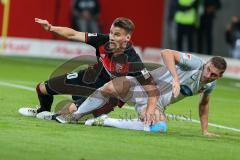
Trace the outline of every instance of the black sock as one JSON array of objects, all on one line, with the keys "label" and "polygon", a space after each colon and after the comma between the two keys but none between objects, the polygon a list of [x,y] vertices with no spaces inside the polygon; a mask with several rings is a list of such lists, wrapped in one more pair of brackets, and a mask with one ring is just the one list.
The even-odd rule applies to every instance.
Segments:
[{"label": "black sock", "polygon": [[36,90],[37,92],[40,105],[40,107],[37,111],[38,113],[44,111],[49,111],[51,110],[51,106],[53,102],[53,95],[46,95],[42,94],[40,90],[39,85],[37,85]]}]

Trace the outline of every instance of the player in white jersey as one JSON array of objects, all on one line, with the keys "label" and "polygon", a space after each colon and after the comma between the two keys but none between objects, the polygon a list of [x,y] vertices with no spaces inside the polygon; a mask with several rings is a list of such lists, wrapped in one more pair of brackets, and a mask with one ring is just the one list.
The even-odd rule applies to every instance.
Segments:
[{"label": "player in white jersey", "polygon": [[[120,120],[104,117],[103,120],[103,125],[111,126],[121,128],[152,131],[166,131],[166,118],[164,114],[164,111],[168,105],[177,102],[186,97],[201,93],[201,96],[199,106],[199,113],[201,124],[202,132],[204,135],[211,136],[215,134],[208,132],[208,113],[210,94],[215,86],[217,80],[222,77],[227,65],[225,60],[221,57],[214,57],[206,62],[195,56],[187,53],[183,53],[171,50],[163,50],[161,54],[166,67],[159,68],[151,72],[154,79],[160,92],[160,94],[156,108],[155,114],[151,115],[151,117],[155,123],[153,124],[144,124],[143,122],[137,120],[130,121]],[[81,112],[84,111],[87,106],[91,106],[92,109],[101,107],[108,101],[109,97],[116,97],[125,102],[131,102],[135,103],[136,110],[141,116],[146,112],[147,100],[153,97],[148,97],[145,91],[135,78],[127,76],[118,78],[115,79],[106,84],[91,95],[79,108],[74,114],[75,119],[81,118]],[[86,122],[87,126],[96,120],[92,119]],[[99,99],[99,97],[105,97],[96,103],[95,99]]]}]

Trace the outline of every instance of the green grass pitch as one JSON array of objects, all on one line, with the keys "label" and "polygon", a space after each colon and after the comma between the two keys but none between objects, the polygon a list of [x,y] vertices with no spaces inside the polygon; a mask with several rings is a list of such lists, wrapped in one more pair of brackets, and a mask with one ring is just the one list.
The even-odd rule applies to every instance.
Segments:
[{"label": "green grass pitch", "polygon": [[[165,134],[157,134],[140,131],[135,131],[125,130],[107,127],[77,125],[73,124],[64,125],[51,121],[47,121],[22,116],[16,111],[22,106],[33,106],[38,104],[38,100],[33,89],[37,83],[47,79],[52,72],[61,64],[65,61],[61,60],[37,59],[30,58],[5,57],[1,56],[0,61],[0,160],[85,160],[95,160],[99,159],[106,160],[126,160],[130,159],[143,160],[159,159],[162,160],[184,160],[189,159],[198,160],[219,160],[224,159],[239,160],[240,155],[240,132],[217,128],[209,126],[209,130],[220,135],[220,137],[208,138],[201,135],[199,124],[177,120],[168,120],[168,132]],[[240,113],[240,81],[227,79],[223,79],[218,82],[216,90],[212,94],[210,109],[209,122],[225,126],[240,129],[240,123],[239,117]],[[190,116],[194,119],[198,119],[198,97],[194,96],[186,99],[179,103],[172,105],[167,109],[167,113]],[[134,115],[134,111],[127,109],[116,109],[110,116],[117,117],[127,115]],[[67,98],[60,96],[55,98],[54,105],[62,100]],[[16,85],[26,87],[24,88],[16,88]]]}]

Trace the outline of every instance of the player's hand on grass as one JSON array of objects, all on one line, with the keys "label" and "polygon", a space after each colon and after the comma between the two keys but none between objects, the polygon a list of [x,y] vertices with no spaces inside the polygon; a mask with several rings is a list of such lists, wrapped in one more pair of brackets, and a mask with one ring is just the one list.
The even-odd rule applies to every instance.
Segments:
[{"label": "player's hand on grass", "polygon": [[175,98],[179,95],[180,91],[180,83],[178,79],[173,79],[172,84],[172,89],[174,98]]},{"label": "player's hand on grass", "polygon": [[207,132],[203,132],[203,135],[209,137],[220,137],[220,135],[206,131]]},{"label": "player's hand on grass", "polygon": [[39,19],[40,18],[35,18],[35,22],[40,24],[46,31],[50,31],[51,25],[47,20]]},{"label": "player's hand on grass", "polygon": [[155,107],[148,107],[145,111],[143,119],[144,120],[144,124],[150,125],[154,123],[155,121],[155,116],[156,118],[155,113]]}]

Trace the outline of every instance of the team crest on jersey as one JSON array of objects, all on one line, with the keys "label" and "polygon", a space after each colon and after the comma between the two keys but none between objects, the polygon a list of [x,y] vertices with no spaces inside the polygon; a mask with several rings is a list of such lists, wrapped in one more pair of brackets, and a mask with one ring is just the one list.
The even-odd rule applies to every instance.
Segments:
[{"label": "team crest on jersey", "polygon": [[97,33],[88,33],[88,36],[91,37],[97,36]]}]

